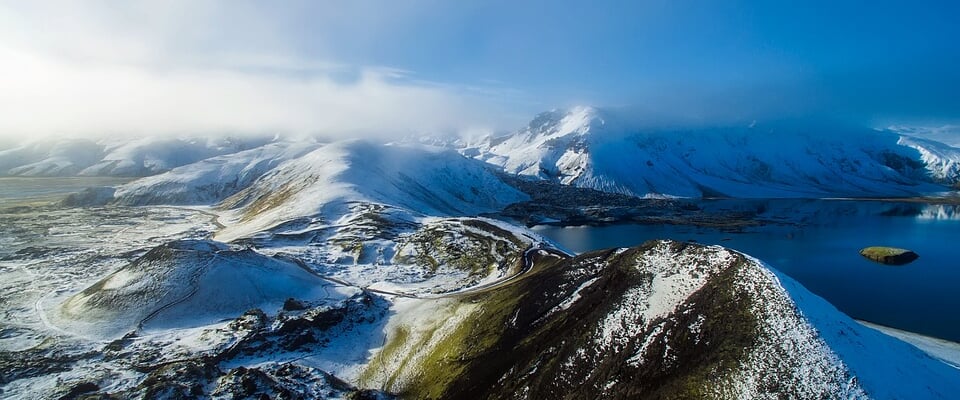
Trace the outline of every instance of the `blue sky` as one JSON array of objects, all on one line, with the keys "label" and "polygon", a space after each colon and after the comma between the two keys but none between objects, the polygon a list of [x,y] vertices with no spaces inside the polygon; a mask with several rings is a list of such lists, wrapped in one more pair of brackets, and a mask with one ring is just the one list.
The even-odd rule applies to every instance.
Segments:
[{"label": "blue sky", "polygon": [[0,68],[6,94],[0,95],[0,105],[20,116],[0,123],[0,132],[111,132],[256,131],[337,132],[510,129],[542,110],[578,104],[622,107],[651,115],[719,122],[816,115],[871,124],[950,124],[960,120],[960,7],[951,2],[701,1],[403,1],[330,1],[0,2],[0,52],[9,62]]}]

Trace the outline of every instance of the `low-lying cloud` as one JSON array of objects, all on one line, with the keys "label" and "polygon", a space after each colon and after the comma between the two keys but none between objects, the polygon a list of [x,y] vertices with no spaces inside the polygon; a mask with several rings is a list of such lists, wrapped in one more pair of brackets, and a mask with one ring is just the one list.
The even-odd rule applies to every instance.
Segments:
[{"label": "low-lying cloud", "polygon": [[[538,112],[559,106],[591,105],[621,108],[640,125],[742,124],[765,119],[828,119],[875,126],[956,124],[960,121],[956,43],[946,40],[955,29],[936,13],[922,12],[917,21],[891,32],[864,21],[830,25],[836,30],[779,29],[778,18],[792,23],[820,19],[822,12],[799,15],[774,7],[758,14],[728,15],[720,5],[690,16],[689,7],[642,4],[626,8],[647,19],[640,21],[625,11],[591,6],[578,9],[495,1],[481,5],[429,0],[386,2],[372,0],[320,2],[292,0],[280,6],[245,0],[121,2],[107,0],[0,2],[0,142],[39,136],[249,134],[302,134],[332,137],[468,132],[481,133],[519,128]],[[827,13],[835,21],[862,14],[858,8]],[[830,43],[809,42],[806,33],[835,37]],[[879,13],[879,20],[899,17],[895,9]],[[568,29],[561,21],[576,21],[584,29]]]},{"label": "low-lying cloud", "polygon": [[529,116],[525,112],[512,115],[497,93],[455,84],[444,84],[418,79],[415,73],[376,66],[351,65],[317,56],[305,56],[289,47],[289,33],[281,29],[285,19],[270,20],[248,4],[208,2],[123,3],[90,1],[82,4],[70,2],[0,4],[0,111],[0,138],[27,138],[41,136],[77,136],[242,133],[260,134],[269,133],[339,136],[407,134],[417,132],[453,132],[466,129],[498,129],[514,126]]},{"label": "low-lying cloud", "polygon": [[0,49],[0,87],[0,107],[5,115],[0,121],[0,136],[43,135],[84,135],[210,133],[260,133],[271,132],[332,135],[391,134],[420,131],[446,131],[486,125],[499,120],[496,105],[482,96],[473,96],[456,87],[412,82],[397,72],[373,68],[357,68],[351,79],[343,79],[333,72],[312,72],[306,75],[203,68],[152,69],[148,66],[96,63],[73,63],[48,56]]}]

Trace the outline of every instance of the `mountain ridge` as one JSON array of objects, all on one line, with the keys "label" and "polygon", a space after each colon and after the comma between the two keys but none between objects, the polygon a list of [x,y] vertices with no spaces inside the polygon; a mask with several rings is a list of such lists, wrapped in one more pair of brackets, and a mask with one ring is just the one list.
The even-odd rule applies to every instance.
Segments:
[{"label": "mountain ridge", "polygon": [[[508,173],[570,185],[642,197],[837,197],[911,196],[947,190],[934,182],[953,183],[959,178],[952,166],[960,159],[955,153],[945,151],[949,146],[930,141],[916,142],[895,133],[820,122],[801,122],[753,123],[744,127],[646,128],[606,110],[592,107],[577,107],[567,110],[555,110],[537,115],[527,127],[510,134],[492,137],[460,147],[461,153],[497,166]],[[940,153],[924,150],[936,145]]]},{"label": "mountain ridge", "polygon": [[[545,397],[664,398],[947,398],[960,384],[958,371],[901,342],[859,325],[808,291],[761,262],[720,247],[665,241],[652,241],[635,247],[601,250],[568,258],[542,253],[534,256],[535,269],[507,287],[429,306],[401,308],[397,318],[388,324],[388,341],[360,381],[412,398],[541,398]],[[899,384],[924,380],[929,386]],[[880,347],[891,352],[873,352]]]}]

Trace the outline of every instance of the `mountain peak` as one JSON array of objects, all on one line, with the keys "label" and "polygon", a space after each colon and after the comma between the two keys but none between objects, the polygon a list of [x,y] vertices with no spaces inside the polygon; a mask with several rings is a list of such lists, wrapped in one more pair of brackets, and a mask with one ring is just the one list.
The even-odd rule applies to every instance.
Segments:
[{"label": "mountain peak", "polygon": [[606,119],[604,113],[600,109],[590,106],[576,106],[568,109],[555,109],[541,113],[534,117],[529,124],[526,131],[538,135],[563,136],[571,134],[576,134],[583,135],[606,125]]}]

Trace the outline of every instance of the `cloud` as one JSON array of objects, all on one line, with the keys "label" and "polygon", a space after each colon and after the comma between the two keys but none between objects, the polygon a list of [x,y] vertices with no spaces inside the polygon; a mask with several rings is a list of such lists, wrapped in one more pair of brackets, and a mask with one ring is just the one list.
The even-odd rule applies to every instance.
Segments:
[{"label": "cloud", "polygon": [[196,132],[269,132],[314,133],[341,135],[446,130],[486,123],[493,120],[496,107],[481,97],[471,97],[454,87],[408,83],[396,72],[363,67],[355,72],[357,78],[342,82],[329,73],[311,73],[309,77],[203,68],[163,70],[116,64],[75,64],[35,55],[0,51],[0,57],[6,61],[0,67],[0,86],[5,88],[0,95],[0,106],[6,116],[0,120],[0,132],[16,135],[31,134],[85,135],[108,134],[152,134]]},{"label": "cloud", "polygon": [[[517,128],[537,112],[563,105],[623,105],[639,118],[656,123],[712,124],[783,118],[829,118],[881,126],[893,124],[957,124],[960,120],[960,77],[953,24],[944,11],[924,10],[909,24],[888,24],[901,16],[900,9],[874,11],[878,17],[817,26],[823,12],[773,8],[752,13],[729,12],[728,7],[702,7],[697,13],[669,2],[638,2],[630,7],[550,7],[546,4],[496,1],[473,4],[435,0],[387,2],[373,0],[285,1],[282,6],[251,0],[82,1],[0,1],[0,136],[201,133],[316,133],[335,136],[469,130],[473,132]],[[836,22],[861,14],[861,7],[827,13]]]},{"label": "cloud", "polygon": [[[498,96],[497,89],[482,89],[419,80],[412,72],[377,66],[356,66],[314,57],[304,57],[286,48],[287,42],[262,25],[236,37],[210,39],[212,28],[190,28],[179,34],[180,26],[211,22],[194,14],[213,15],[226,9],[193,10],[178,2],[166,7],[117,11],[106,6],[78,8],[63,2],[56,7],[20,8],[0,6],[0,50],[0,110],[0,138],[43,135],[74,136],[131,134],[136,135],[199,133],[285,133],[341,136],[503,128],[516,125],[522,116],[513,116]],[[157,15],[138,25],[123,16]],[[219,45],[233,41],[252,40],[260,41],[248,46]],[[249,13],[237,18],[250,21]]]}]

